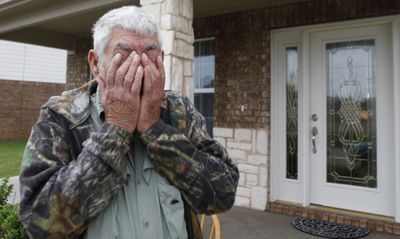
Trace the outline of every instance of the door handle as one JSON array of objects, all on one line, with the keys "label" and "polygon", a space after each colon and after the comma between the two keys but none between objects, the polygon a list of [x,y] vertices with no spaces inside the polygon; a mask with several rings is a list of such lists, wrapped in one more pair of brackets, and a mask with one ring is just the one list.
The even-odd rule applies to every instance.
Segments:
[{"label": "door handle", "polygon": [[314,154],[317,153],[316,144],[316,137],[318,133],[318,131],[317,127],[313,126],[311,131],[312,135],[311,139],[312,141],[312,151]]}]

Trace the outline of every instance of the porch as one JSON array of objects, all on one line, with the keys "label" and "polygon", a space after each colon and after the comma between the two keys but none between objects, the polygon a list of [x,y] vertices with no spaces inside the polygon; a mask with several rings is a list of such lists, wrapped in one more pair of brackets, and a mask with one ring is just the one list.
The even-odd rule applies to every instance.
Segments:
[{"label": "porch", "polygon": [[[292,216],[272,212],[250,209],[239,207],[234,207],[226,213],[220,215],[221,224],[222,226],[222,238],[240,239],[238,238],[255,239],[263,238],[267,239],[271,238],[278,239],[306,239],[321,238],[302,233],[291,226],[291,222]],[[365,239],[390,239],[398,238],[398,236],[382,232],[372,231]],[[396,233],[400,233],[400,228],[398,228]]]}]

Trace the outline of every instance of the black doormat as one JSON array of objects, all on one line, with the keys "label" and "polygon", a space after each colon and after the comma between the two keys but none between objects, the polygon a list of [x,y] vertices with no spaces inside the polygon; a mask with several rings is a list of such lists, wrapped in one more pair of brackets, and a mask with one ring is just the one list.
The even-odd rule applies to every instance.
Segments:
[{"label": "black doormat", "polygon": [[292,225],[297,229],[303,232],[313,235],[328,238],[346,239],[359,238],[367,236],[370,232],[368,228],[364,228],[348,225],[329,222],[324,221],[320,220],[315,220],[307,218],[301,217],[294,217],[292,220]]}]

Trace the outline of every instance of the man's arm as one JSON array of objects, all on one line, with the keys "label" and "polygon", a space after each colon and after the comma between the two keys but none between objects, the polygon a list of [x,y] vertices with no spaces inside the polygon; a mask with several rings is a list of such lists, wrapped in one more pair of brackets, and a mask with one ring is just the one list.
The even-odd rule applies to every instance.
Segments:
[{"label": "man's arm", "polygon": [[239,173],[237,168],[232,161],[223,147],[215,140],[209,137],[206,131],[206,126],[204,118],[195,108],[188,98],[180,98],[181,105],[186,111],[180,120],[185,122],[177,122],[178,126],[183,125],[181,130],[168,125],[161,120],[140,136],[147,146],[150,158],[156,170],[182,191],[186,200],[196,212],[209,214],[218,213],[228,210],[233,205],[239,177]]},{"label": "man's arm", "polygon": [[63,124],[62,119],[45,107],[41,112],[40,118],[33,128],[25,152],[20,176],[21,188],[20,218],[32,238],[64,238],[76,236],[84,231],[90,219],[97,215],[101,210],[107,206],[111,199],[121,187],[127,175],[127,162],[125,156],[129,149],[129,134],[124,130],[116,126],[106,123],[102,127],[98,132],[92,133],[90,137],[85,143],[82,151],[76,160],[71,159],[71,150],[73,142],[69,141],[68,130]]}]

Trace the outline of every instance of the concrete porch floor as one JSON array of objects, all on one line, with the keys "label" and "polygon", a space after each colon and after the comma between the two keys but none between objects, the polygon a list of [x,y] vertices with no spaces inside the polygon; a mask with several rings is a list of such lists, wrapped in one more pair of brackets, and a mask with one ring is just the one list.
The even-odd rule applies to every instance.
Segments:
[{"label": "concrete porch floor", "polygon": [[[292,227],[291,222],[292,216],[291,216],[270,212],[261,211],[237,207],[233,207],[231,210],[223,214],[219,215],[221,221],[222,239],[261,239],[259,238],[267,239],[316,239],[321,237],[312,236],[301,232]],[[363,238],[370,239],[399,239],[400,236],[385,233],[371,232],[368,236]]]}]

